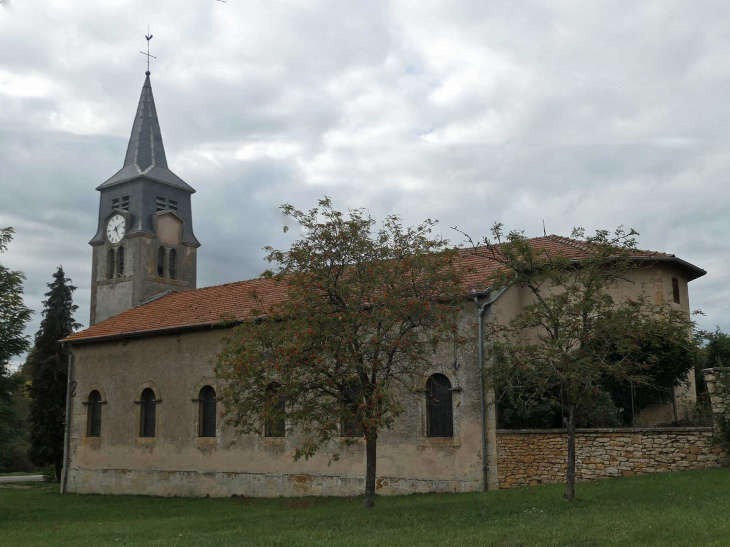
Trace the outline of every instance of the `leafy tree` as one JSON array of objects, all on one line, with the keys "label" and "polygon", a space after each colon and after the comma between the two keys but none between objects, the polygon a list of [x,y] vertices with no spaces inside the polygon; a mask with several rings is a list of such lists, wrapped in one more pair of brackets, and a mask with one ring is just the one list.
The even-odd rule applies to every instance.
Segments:
[{"label": "leafy tree", "polygon": [[279,266],[276,272],[265,274],[288,287],[288,297],[267,307],[263,303],[250,320],[235,328],[217,358],[217,372],[224,386],[222,395],[227,421],[242,434],[260,432],[264,424],[286,422],[300,441],[293,458],[310,458],[323,445],[345,433],[364,436],[366,447],[366,470],[365,507],[375,506],[377,438],[404,409],[404,398],[415,389],[415,379],[429,372],[436,347],[445,341],[458,339],[453,298],[460,293],[460,270],[454,266],[455,252],[445,240],[430,235],[436,223],[429,219],[415,227],[403,227],[398,216],[388,216],[378,230],[374,219],[363,209],[350,210],[347,216],[335,210],[328,198],[320,201],[318,207],[306,213],[284,204],[282,211],[301,225],[303,235],[286,251],[267,248],[269,261]]},{"label": "leafy tree", "polygon": [[65,418],[68,358],[69,352],[59,341],[73,333],[81,325],[74,320],[73,315],[78,308],[73,302],[73,293],[77,287],[70,285],[71,280],[66,277],[60,265],[53,275],[54,281],[48,284],[50,291],[44,295],[48,298],[44,302],[43,319],[39,330],[35,336],[35,345],[27,363],[30,380],[29,393],[31,400],[30,414],[31,434],[31,459],[39,466],[52,465],[56,468],[56,480],[60,482],[63,458],[64,422]]},{"label": "leafy tree", "polygon": [[[503,266],[495,277],[497,286],[519,287],[529,294],[528,303],[506,324],[492,322],[490,330],[494,338],[494,364],[490,380],[502,397],[509,397],[527,406],[543,407],[562,401],[566,412],[568,451],[565,499],[575,499],[575,426],[608,400],[605,393],[607,384],[650,386],[663,382],[675,382],[682,372],[661,370],[656,366],[660,358],[695,353],[697,345],[689,335],[694,324],[688,315],[664,303],[655,304],[645,297],[618,301],[611,296],[611,289],[623,282],[631,282],[630,272],[651,262],[636,261],[636,232],[618,229],[613,233],[599,230],[595,236],[585,236],[583,229],[574,230],[572,237],[582,241],[582,257],[570,259],[563,254],[534,246],[519,232],[504,234],[500,224],[493,228],[494,241],[485,240],[486,253]],[[693,364],[689,360],[679,367],[686,374]]]},{"label": "leafy tree", "polygon": [[[0,264],[0,453],[6,453],[8,444],[22,432],[22,426],[19,414],[13,403],[13,394],[20,386],[19,380],[10,374],[9,366],[11,358],[20,354],[28,349],[29,345],[28,337],[23,332],[32,312],[23,304],[23,282],[25,278],[22,272],[11,270]],[[6,251],[14,233],[12,228],[0,229],[0,253]]]}]

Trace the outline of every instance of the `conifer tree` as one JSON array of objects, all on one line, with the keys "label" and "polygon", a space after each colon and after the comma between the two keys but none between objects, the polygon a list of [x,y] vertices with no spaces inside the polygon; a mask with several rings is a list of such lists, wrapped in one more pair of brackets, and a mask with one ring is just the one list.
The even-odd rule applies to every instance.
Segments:
[{"label": "conifer tree", "polygon": [[71,280],[66,277],[61,265],[53,275],[54,281],[48,284],[50,291],[45,294],[47,298],[44,302],[43,318],[40,328],[35,337],[35,344],[29,364],[31,408],[30,408],[31,442],[30,457],[37,465],[51,465],[55,467],[57,481],[59,482],[62,468],[68,357],[68,350],[59,341],[73,333],[80,325],[73,319],[73,314],[78,308],[73,302],[72,295],[76,288],[70,284]]},{"label": "conifer tree", "polygon": [[[9,366],[11,358],[27,350],[29,346],[29,339],[23,332],[32,312],[24,305],[22,297],[24,276],[22,272],[11,270],[0,264],[0,455],[6,453],[6,445],[16,437],[22,430],[19,416],[12,402],[13,391],[19,389],[19,383],[15,377],[11,376]],[[5,252],[12,238],[13,232],[12,228],[0,229],[0,253]]]}]

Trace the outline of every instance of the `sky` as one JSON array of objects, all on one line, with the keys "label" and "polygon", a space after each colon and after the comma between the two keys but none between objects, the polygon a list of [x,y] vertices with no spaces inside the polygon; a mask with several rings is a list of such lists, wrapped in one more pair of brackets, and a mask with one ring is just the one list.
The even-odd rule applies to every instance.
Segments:
[{"label": "sky", "polygon": [[27,333],[38,331],[46,285],[59,264],[76,285],[77,320],[88,327],[92,248],[87,244],[96,231],[99,197],[95,187],[121,169],[146,69],[146,32],[152,32],[152,84],[170,169],[198,191],[193,196],[194,230],[202,245],[198,252],[198,285],[206,286],[256,277],[267,268],[263,246],[287,247],[297,231],[284,232],[283,202],[307,210],[329,195],[337,208],[366,207],[377,218],[399,213],[407,225],[437,218],[442,235],[456,244],[464,239],[450,227],[456,226],[479,239],[495,221],[537,237],[544,232],[569,236],[574,225],[591,231],[624,225],[638,230],[640,248],[673,253],[709,272],[690,284],[690,307],[704,311],[699,326],[730,331],[729,243],[730,221],[730,4],[722,1],[595,1],[275,0],[107,0],[103,2],[0,0],[0,227],[13,226],[17,235],[0,263],[26,273],[25,299],[35,314]]}]

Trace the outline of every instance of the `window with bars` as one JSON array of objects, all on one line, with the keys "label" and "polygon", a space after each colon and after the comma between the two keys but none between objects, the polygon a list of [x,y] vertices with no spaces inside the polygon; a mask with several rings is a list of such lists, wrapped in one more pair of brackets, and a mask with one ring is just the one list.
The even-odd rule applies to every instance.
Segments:
[{"label": "window with bars", "polygon": [[117,250],[117,276],[124,276],[125,266],[125,249],[122,245]]},{"label": "window with bars", "polygon": [[217,401],[215,389],[211,385],[206,385],[201,390],[199,394],[199,437],[216,437],[216,407]]},{"label": "window with bars", "polygon": [[680,293],[679,282],[677,278],[672,278],[672,282],[673,298],[674,302],[678,304],[680,303]]},{"label": "window with bars", "polygon": [[87,422],[87,437],[99,437],[101,432],[101,417],[102,405],[100,391],[94,390],[88,395]]},{"label": "window with bars", "polygon": [[161,211],[166,209],[166,200],[164,197],[158,196],[156,198],[156,211]]},{"label": "window with bars", "polygon": [[157,277],[164,277],[165,271],[165,247],[158,247],[157,258]]},{"label": "window with bars", "polygon": [[177,279],[177,249],[170,249],[168,259],[168,267],[169,279],[173,280]]},{"label": "window with bars", "polygon": [[114,249],[110,248],[107,252],[106,261],[106,279],[113,279],[115,274],[115,253]]},{"label": "window with bars", "polygon": [[157,400],[154,392],[151,388],[147,388],[142,392],[141,401],[140,432],[140,437],[155,437],[156,421],[156,408]]},{"label": "window with bars", "polygon": [[270,384],[267,388],[267,408],[264,431],[266,437],[285,437],[285,400],[283,394],[280,393],[280,386],[277,384]]},{"label": "window with bars", "polygon": [[445,375],[441,374],[435,374],[428,379],[426,387],[427,419],[427,437],[453,437],[453,415],[451,383]]},{"label": "window with bars", "polygon": [[168,202],[169,209],[177,213],[178,211],[178,202],[175,200],[169,199]]}]

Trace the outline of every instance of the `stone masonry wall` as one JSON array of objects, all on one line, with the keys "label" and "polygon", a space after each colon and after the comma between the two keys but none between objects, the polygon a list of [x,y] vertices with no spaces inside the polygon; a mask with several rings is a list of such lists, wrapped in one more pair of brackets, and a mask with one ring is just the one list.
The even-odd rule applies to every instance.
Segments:
[{"label": "stone masonry wall", "polygon": [[[727,454],[712,443],[712,428],[665,428],[635,429],[596,429],[576,430],[576,478],[580,481],[587,481],[603,478],[720,467]],[[567,463],[567,434],[562,430],[499,430],[497,435],[498,457],[498,471],[500,488],[507,488],[544,483],[564,482]]]}]

